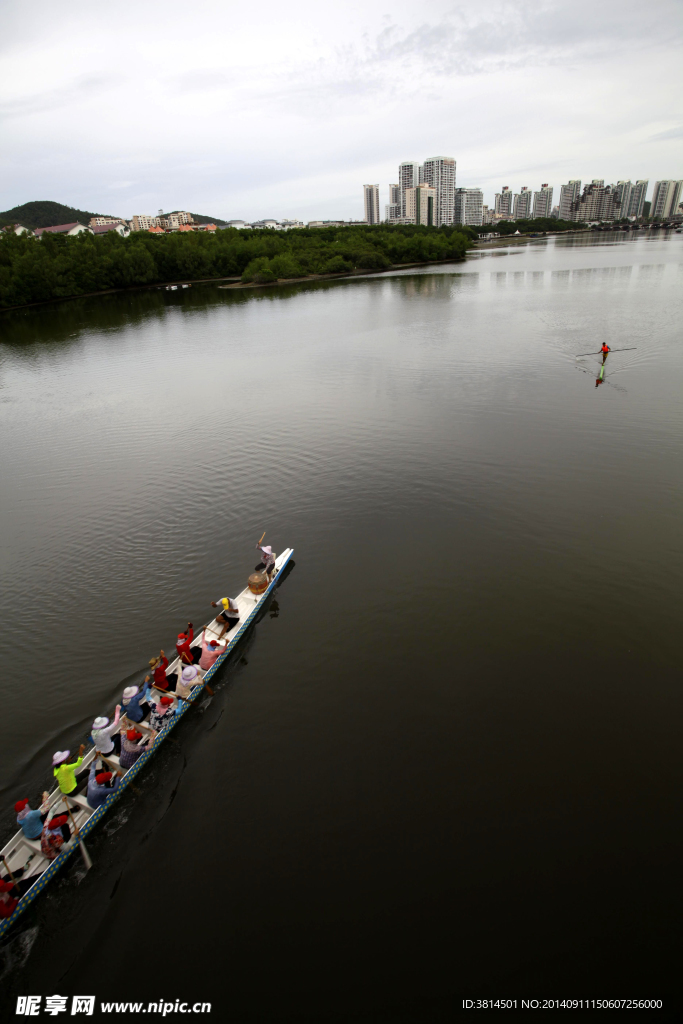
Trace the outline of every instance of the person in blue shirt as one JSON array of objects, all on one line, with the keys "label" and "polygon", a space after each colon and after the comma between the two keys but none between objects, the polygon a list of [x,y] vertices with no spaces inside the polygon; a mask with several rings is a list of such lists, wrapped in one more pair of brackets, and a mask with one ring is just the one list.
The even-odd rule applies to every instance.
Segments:
[{"label": "person in blue shirt", "polygon": [[89,805],[95,810],[104,803],[107,799],[118,787],[120,780],[118,774],[112,784],[112,772],[96,768],[97,758],[93,762],[90,769],[88,780],[87,794],[86,798]]},{"label": "person in blue shirt", "polygon": [[[139,723],[148,716],[150,709],[142,709],[141,704],[148,700],[151,689],[148,684],[144,689],[140,689],[136,686],[131,686],[124,689],[122,703],[124,715],[132,722]],[[148,675],[145,680],[145,684],[151,679]]]},{"label": "person in blue shirt", "polygon": [[15,805],[15,811],[17,814],[17,822],[20,826],[26,838],[33,840],[39,839],[42,831],[44,822],[48,814],[48,806],[49,794],[44,791],[42,804],[40,808],[36,810],[32,810],[29,805],[29,800],[25,799],[18,801]]}]

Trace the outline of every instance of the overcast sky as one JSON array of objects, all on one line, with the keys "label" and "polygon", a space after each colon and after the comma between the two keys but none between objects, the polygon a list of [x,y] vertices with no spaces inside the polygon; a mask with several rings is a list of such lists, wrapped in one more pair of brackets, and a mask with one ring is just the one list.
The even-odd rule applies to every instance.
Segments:
[{"label": "overcast sky", "polygon": [[651,179],[666,178],[683,178],[683,113],[681,107],[683,0],[480,0],[476,3],[289,0],[239,0],[111,0],[103,4],[87,0],[6,0],[0,9],[1,93],[0,210],[34,199],[50,199],[85,209],[125,216],[180,208],[224,218],[362,218],[362,183],[380,182],[382,210],[399,161],[446,154],[457,159],[457,184],[483,186],[486,203],[502,185],[538,187],[545,181],[557,186],[570,178]]}]

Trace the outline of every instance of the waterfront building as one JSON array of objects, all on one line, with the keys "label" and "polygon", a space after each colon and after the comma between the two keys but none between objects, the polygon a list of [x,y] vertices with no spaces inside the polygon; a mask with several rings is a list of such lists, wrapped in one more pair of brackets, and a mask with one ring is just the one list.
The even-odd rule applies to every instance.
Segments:
[{"label": "waterfront building", "polygon": [[484,225],[492,223],[493,217],[493,212],[488,205],[484,204],[482,206],[482,224]]},{"label": "waterfront building", "polygon": [[581,181],[577,179],[572,179],[566,184],[561,186],[558,216],[560,220],[569,221],[576,219],[573,214],[573,204],[579,197],[581,189]]},{"label": "waterfront building", "polygon": [[126,224],[126,221],[121,218],[106,217],[100,216],[90,217],[89,226],[92,229],[106,225],[119,224]]},{"label": "waterfront building", "polygon": [[553,206],[551,213],[551,218],[556,219],[558,219],[559,215],[559,206],[555,205],[557,206]]},{"label": "waterfront building", "polygon": [[621,180],[611,186],[620,203],[620,218],[628,217],[631,203],[631,198],[633,187],[630,180]]},{"label": "waterfront building", "polygon": [[508,186],[503,186],[501,192],[495,194],[495,216],[498,220],[503,219],[508,220],[513,218],[513,194]]},{"label": "waterfront building", "polygon": [[401,218],[402,222],[433,226],[434,222],[434,214],[436,199],[436,190],[425,183],[411,188],[407,188],[405,193],[406,199],[406,218]]},{"label": "waterfront building", "polygon": [[483,191],[478,188],[457,188],[455,192],[454,209],[454,224],[480,226],[484,223],[483,214]]},{"label": "waterfront building", "polygon": [[553,195],[554,188],[546,183],[542,183],[540,191],[534,192],[533,218],[548,218],[551,216]]},{"label": "waterfront building", "polygon": [[453,157],[443,156],[436,156],[425,160],[422,169],[422,178],[424,183],[435,189],[434,218],[434,226],[452,225],[454,221],[456,176],[456,162]]},{"label": "waterfront building", "polygon": [[629,208],[626,215],[630,217],[641,218],[644,214],[644,206],[649,180],[637,180],[631,191]]},{"label": "waterfront building", "polygon": [[413,188],[420,184],[421,180],[419,163],[415,161],[407,161],[400,164],[398,170],[398,179],[400,214],[401,218],[407,216],[406,211],[406,204],[405,193],[407,188]]},{"label": "waterfront building", "polygon": [[523,219],[530,219],[532,212],[532,192],[527,186],[522,186],[520,193],[514,194],[513,216],[514,220]]},{"label": "waterfront building", "polygon": [[665,219],[677,214],[683,185],[683,180],[671,180],[660,180],[654,183],[650,215],[652,219]]},{"label": "waterfront building", "polygon": [[134,215],[132,222],[132,231],[149,231],[150,228],[155,227],[160,227],[159,218],[146,215]]},{"label": "waterfront building", "polygon": [[41,237],[45,233],[63,234],[69,236],[74,236],[84,232],[92,232],[90,228],[78,222],[71,222],[66,224],[58,225],[35,229],[34,233],[37,237]]},{"label": "waterfront building", "polygon": [[572,219],[580,222],[609,221],[619,218],[621,214],[621,208],[618,196],[614,192],[611,186],[604,186],[604,179],[594,179],[590,185],[586,185],[581,196],[576,199],[572,205]]},{"label": "waterfront building", "polygon": [[90,230],[95,235],[105,234],[111,231],[114,231],[122,237],[128,237],[130,230],[127,224],[123,222],[118,221],[92,226]]},{"label": "waterfront building", "polygon": [[379,206],[379,184],[367,184],[363,186],[364,194],[364,219],[367,224],[375,225],[380,223]]},{"label": "waterfront building", "polygon": [[395,222],[402,216],[401,197],[400,187],[398,183],[389,184],[389,204],[385,205],[385,220],[389,223]]}]

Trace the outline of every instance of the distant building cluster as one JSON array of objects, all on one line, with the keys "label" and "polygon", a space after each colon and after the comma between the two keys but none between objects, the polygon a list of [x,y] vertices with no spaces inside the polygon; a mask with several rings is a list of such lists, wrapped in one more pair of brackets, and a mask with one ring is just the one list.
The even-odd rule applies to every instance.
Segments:
[{"label": "distant building cluster", "polygon": [[[553,205],[554,188],[545,182],[536,191],[524,186],[516,193],[507,184],[496,194],[493,207],[484,204],[481,188],[456,188],[456,162],[454,158],[441,156],[427,159],[422,163],[407,160],[398,166],[398,182],[389,184],[389,202],[384,209],[384,222],[391,224],[462,225],[478,226],[510,221],[550,218],[589,223],[628,218],[634,220],[648,218],[659,221],[681,216],[682,210],[680,205],[683,180],[662,180],[655,183],[651,203],[646,202],[648,180],[622,181],[606,186],[603,179],[595,179],[581,190],[581,180],[571,180],[560,188],[559,205]],[[379,184],[363,185],[365,224],[379,224]]]},{"label": "distant building cluster", "polygon": [[[477,188],[460,189],[456,187],[456,160],[451,156],[436,156],[425,160],[422,164],[416,161],[405,161],[398,166],[398,182],[389,185],[389,203],[385,207],[385,222],[392,224],[425,224],[439,227],[461,223],[482,224],[483,193]],[[369,218],[366,198],[365,217],[367,223],[377,223],[379,219],[379,202],[377,191],[376,219]],[[369,188],[378,190],[379,186],[363,186],[366,194]]]}]

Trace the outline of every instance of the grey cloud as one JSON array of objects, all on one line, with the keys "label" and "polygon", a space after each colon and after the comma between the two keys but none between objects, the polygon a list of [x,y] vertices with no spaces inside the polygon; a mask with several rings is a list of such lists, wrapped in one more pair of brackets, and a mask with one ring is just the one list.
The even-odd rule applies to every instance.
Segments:
[{"label": "grey cloud", "polygon": [[93,74],[81,76],[64,87],[0,103],[0,118],[5,120],[14,117],[24,117],[32,114],[41,113],[65,107],[100,94],[119,82],[121,77],[117,75],[98,75]]},{"label": "grey cloud", "polygon": [[683,125],[678,126],[649,137],[647,141],[663,141],[673,139],[678,139],[683,138]]},{"label": "grey cloud", "polygon": [[526,0],[481,5],[473,18],[466,10],[457,10],[436,24],[425,23],[405,34],[397,25],[386,26],[368,49],[364,60],[370,63],[398,61],[428,65],[435,74],[476,74],[534,65],[552,65],[568,59],[589,59],[618,50],[622,56],[625,48],[674,43],[683,33],[683,28],[676,14],[677,0],[663,0],[661,8],[670,8],[670,17],[661,9],[657,18],[643,20],[641,3],[605,0],[598,3],[580,0],[570,6],[559,0],[533,5]]}]

